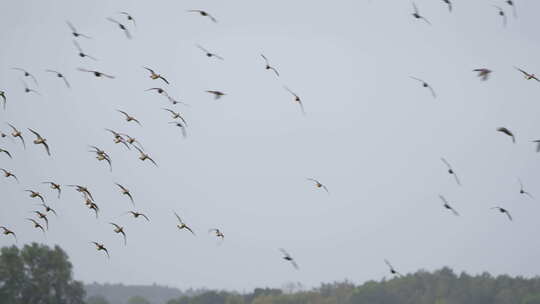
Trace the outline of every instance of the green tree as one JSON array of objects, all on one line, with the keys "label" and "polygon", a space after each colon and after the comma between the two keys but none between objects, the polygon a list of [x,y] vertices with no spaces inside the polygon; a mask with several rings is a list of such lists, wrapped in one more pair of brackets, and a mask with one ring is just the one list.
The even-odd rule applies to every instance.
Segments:
[{"label": "green tree", "polygon": [[10,247],[5,247],[0,250],[0,304],[24,304],[29,303],[52,304],[84,304],[83,300],[85,293],[82,283],[72,279],[72,264],[70,263],[67,255],[60,247],[56,246],[52,249],[45,245],[39,245],[35,243],[26,246],[21,250],[14,246]]},{"label": "green tree", "polygon": [[127,304],[151,304],[147,299],[141,296],[132,296],[127,302]]}]

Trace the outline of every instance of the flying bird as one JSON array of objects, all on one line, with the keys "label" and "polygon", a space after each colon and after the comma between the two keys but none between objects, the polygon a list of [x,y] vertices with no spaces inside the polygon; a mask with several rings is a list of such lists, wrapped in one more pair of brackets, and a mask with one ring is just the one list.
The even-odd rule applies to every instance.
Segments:
[{"label": "flying bird", "polygon": [[444,0],[442,1],[448,5],[448,8],[451,13],[452,12],[453,6],[450,0]]},{"label": "flying bird", "polygon": [[300,107],[302,114],[304,115],[306,114],[304,108],[303,103],[301,99],[298,94],[297,94],[287,87],[285,86],[284,88],[291,94],[292,94],[294,98],[294,102],[298,103]]},{"label": "flying bird", "polygon": [[443,207],[451,211],[455,216],[459,216],[459,214],[449,203],[444,196],[440,195],[439,194],[439,198],[443,201]]},{"label": "flying bird", "polygon": [[224,60],[224,58],[220,56],[215,53],[213,53],[209,51],[200,45],[197,44],[196,46],[205,53],[206,56],[210,58],[213,57],[214,57],[220,60]]},{"label": "flying bird", "polygon": [[98,60],[94,57],[84,52],[83,50],[77,41],[73,40],[73,43],[75,46],[77,48],[79,57],[83,58],[87,58],[91,59],[95,61],[97,61]]},{"label": "flying bird", "polygon": [[4,153],[4,154],[8,155],[8,157],[12,158],[12,157],[11,153],[7,150],[0,148],[0,153]]},{"label": "flying bird", "polygon": [[324,184],[321,183],[317,180],[313,178],[305,178],[309,181],[310,181],[314,182],[316,187],[319,188],[321,188],[324,189],[328,194],[329,192],[327,188]]},{"label": "flying bird", "polygon": [[145,214],[133,211],[129,211],[128,213],[127,211],[127,214],[131,214],[134,218],[139,218],[137,217],[141,216],[147,220],[148,221],[150,221],[148,217]]},{"label": "flying bird", "polygon": [[139,159],[142,161],[148,160],[152,162],[156,167],[158,166],[156,162],[147,154],[142,151],[141,149],[136,146],[134,146],[139,152],[140,154]]},{"label": "flying bird", "polygon": [[23,139],[22,132],[12,125],[8,123],[12,130],[11,136],[15,138],[19,138],[20,139],[22,143],[24,148],[26,147],[24,137]]},{"label": "flying bird", "polygon": [[449,174],[453,175],[457,184],[461,186],[461,183],[457,175],[454,170],[450,164],[445,158],[441,158],[441,161],[447,166],[448,172]]},{"label": "flying bird", "polygon": [[399,276],[403,276],[402,274],[395,270],[395,269],[389,261],[385,259],[384,261],[389,268],[391,274]]},{"label": "flying bird", "polygon": [[154,70],[151,69],[147,67],[142,67],[151,73],[151,75],[149,77],[154,80],[159,79],[163,80],[166,84],[169,84],[169,82],[160,74],[155,73]]},{"label": "flying bird", "polygon": [[494,5],[491,6],[495,7],[498,11],[498,15],[502,17],[503,19],[503,26],[506,27],[507,23],[507,17],[504,11],[501,7]]},{"label": "flying bird", "polygon": [[110,258],[110,257],[109,253],[107,249],[104,245],[97,242],[90,242],[96,246],[97,251],[104,251],[107,255],[108,258]]},{"label": "flying bird", "polygon": [[115,77],[111,75],[106,74],[98,71],[90,70],[82,68],[78,68],[79,71],[84,72],[92,73],[95,77],[99,78],[104,77],[111,79],[114,79]]},{"label": "flying bird", "polygon": [[488,80],[490,75],[492,72],[492,71],[486,68],[477,68],[479,69],[474,69],[473,71],[478,73],[477,76],[481,78],[482,81],[484,81]]},{"label": "flying bird", "polygon": [[51,212],[56,216],[57,216],[57,212],[51,207],[47,205],[44,203],[40,204],[40,207],[41,205],[44,209],[46,213]]},{"label": "flying bird", "polygon": [[187,127],[187,123],[186,121],[181,115],[179,112],[176,112],[168,108],[161,108],[166,111],[167,111],[172,114],[172,119],[180,119]]},{"label": "flying bird", "polygon": [[17,182],[18,184],[19,182],[19,181],[16,175],[11,172],[6,170],[7,169],[0,168],[1,172],[2,170],[4,174],[4,177],[8,178],[10,177],[14,178]]},{"label": "flying bird", "polygon": [[519,193],[525,195],[526,195],[532,199],[534,199],[534,197],[528,192],[524,190],[524,186],[522,180],[518,178],[519,186],[520,184],[520,189]]},{"label": "flying bird", "polygon": [[99,214],[99,210],[100,210],[98,206],[95,202],[89,201],[87,198],[86,202],[89,209],[94,211],[95,213],[96,219],[98,218]]},{"label": "flying bird", "polygon": [[67,80],[65,76],[61,73],[57,71],[48,69],[45,71],[48,72],[56,74],[57,77],[62,79],[64,82],[67,88],[69,88],[71,87],[69,82]]},{"label": "flying bird", "polygon": [[110,168],[110,171],[112,171],[112,161],[110,157],[105,151],[100,149],[95,146],[90,146],[95,150],[88,151],[96,154],[96,159],[99,161],[103,161],[105,160],[108,164]]},{"label": "flying bird", "polygon": [[6,109],[7,101],[6,92],[4,91],[0,91],[0,98],[2,98],[3,109],[5,110]]},{"label": "flying bird", "polygon": [[135,138],[130,136],[130,135],[123,133],[121,133],[121,135],[126,137],[124,141],[132,146],[136,146],[134,145],[137,144],[139,148],[144,149],[141,143]]},{"label": "flying bird", "polygon": [[40,96],[41,96],[41,93],[40,93],[36,90],[29,87],[25,81],[21,80],[22,85],[23,84],[25,94],[26,93],[34,93]]},{"label": "flying bird", "polygon": [[214,23],[217,23],[217,19],[215,18],[211,15],[205,11],[201,10],[188,10],[187,12],[199,13],[202,16],[210,18]]},{"label": "flying bird", "polygon": [[49,222],[47,217],[46,214],[42,213],[39,211],[35,211],[32,213],[35,213],[38,217],[39,219],[43,219],[45,221],[47,230],[48,230],[49,226]]},{"label": "flying bird", "polygon": [[272,70],[276,75],[277,76],[279,77],[280,76],[278,71],[274,67],[270,65],[269,61],[265,55],[261,54],[261,57],[264,59],[265,63],[265,69],[268,70]]},{"label": "flying bird", "polygon": [[0,226],[0,230],[1,229],[4,231],[1,233],[7,236],[11,234],[15,238],[16,242],[18,242],[16,234],[11,230],[4,226]]},{"label": "flying bird", "polygon": [[127,245],[127,238],[123,227],[111,222],[110,224],[114,226],[115,227],[113,231],[118,234],[118,233],[123,235],[124,240],[124,244]]},{"label": "flying bird", "polygon": [[44,234],[45,232],[45,230],[43,226],[35,220],[30,218],[25,218],[29,221],[33,223],[34,228],[38,229],[38,228],[42,230]]},{"label": "flying bird", "polygon": [[537,153],[540,152],[540,140],[534,140],[530,142],[536,143],[536,151]]},{"label": "flying bird", "polygon": [[134,205],[134,201],[132,196],[129,190],[120,184],[119,183],[115,183],[120,189],[121,190],[121,194],[124,195],[128,196],[133,205]]},{"label": "flying bird", "polygon": [[121,134],[113,130],[109,129],[104,129],[112,134],[113,134],[114,138],[114,143],[116,144],[121,143],[125,145],[129,150],[131,149],[127,143],[125,139]]},{"label": "flying bird", "polygon": [[530,80],[533,79],[539,82],[540,82],[540,80],[534,75],[536,74],[532,74],[525,71],[519,68],[515,67],[514,68],[521,72],[524,76],[526,80]]},{"label": "flying bird", "polygon": [[172,121],[174,122],[169,122],[169,124],[172,124],[181,129],[182,135],[185,139],[187,136],[186,129],[184,125],[185,124],[181,124],[183,123],[176,121]]},{"label": "flying bird", "polygon": [[75,38],[82,37],[89,39],[91,39],[92,38],[88,36],[77,31],[76,29],[71,22],[67,21],[66,22],[67,24],[70,29],[71,29],[72,33],[72,34]]},{"label": "flying bird", "polygon": [[36,138],[33,142],[34,144],[39,145],[39,144],[43,145],[48,155],[51,156],[50,149],[46,141],[48,141],[40,135],[40,134],[35,131],[31,129],[27,129],[31,132],[36,136]]},{"label": "flying bird", "polygon": [[420,14],[418,9],[415,3],[413,2],[412,2],[414,13],[413,11],[412,16],[416,19],[420,19],[424,20],[427,24],[431,25],[431,22],[421,15]]},{"label": "flying bird", "polygon": [[500,127],[496,129],[496,131],[500,132],[509,136],[512,138],[512,142],[515,144],[516,142],[514,134],[508,129],[505,127]]},{"label": "flying bird", "polygon": [[222,239],[223,241],[224,237],[224,234],[218,229],[216,228],[212,228],[214,229],[210,229],[209,232],[214,232],[216,236],[217,237]]},{"label": "flying bird", "polygon": [[108,17],[107,20],[114,23],[118,25],[118,26],[125,34],[128,39],[132,39],[132,37],[129,31],[126,26],[121,23],[118,21],[112,18]]},{"label": "flying bird", "polygon": [[83,186],[77,185],[66,185],[69,187],[74,187],[76,191],[82,193],[85,198],[87,197],[94,201],[94,199],[92,195],[88,189],[88,188]]},{"label": "flying bird", "polygon": [[438,97],[437,96],[435,91],[430,84],[429,84],[423,80],[422,79],[411,76],[410,77],[410,78],[418,81],[421,82],[421,83],[424,88],[428,88],[430,90],[433,97],[434,98]]},{"label": "flying bird", "polygon": [[30,194],[29,196],[32,198],[39,198],[43,204],[45,202],[44,197],[38,192],[31,190],[25,190],[25,192],[29,192]]},{"label": "flying bird", "polygon": [[292,257],[285,249],[281,248],[279,249],[283,255],[283,259],[290,262],[294,268],[298,270],[299,268],[299,267],[295,261]]},{"label": "flying bird", "polygon": [[121,110],[116,110],[121,113],[125,116],[125,120],[128,122],[132,122],[131,121],[135,122],[141,126],[142,126],[141,124],[135,117],[131,116],[126,112]]},{"label": "flying bird", "polygon": [[495,207],[490,208],[492,209],[496,209],[500,212],[504,214],[506,214],[506,215],[511,222],[513,219],[511,215],[508,210],[505,209],[501,207],[497,206]]},{"label": "flying bird", "polygon": [[134,26],[136,26],[136,22],[133,16],[130,14],[126,12],[118,12],[121,14],[125,16],[127,20],[132,22]]},{"label": "flying bird", "polygon": [[61,185],[50,181],[46,181],[48,182],[42,182],[42,184],[49,184],[51,189],[56,190],[57,190],[58,195],[57,193],[58,200],[60,198],[61,194]]},{"label": "flying bird", "polygon": [[36,85],[36,86],[40,86],[39,85],[35,76],[30,73],[26,70],[21,68],[15,67],[11,68],[14,70],[16,70],[22,72],[24,77],[28,77],[31,78]]},{"label": "flying bird", "polygon": [[514,17],[517,18],[517,13],[515,4],[513,0],[506,0],[505,3],[512,7]]},{"label": "flying bird", "polygon": [[226,96],[226,94],[220,91],[212,90],[207,90],[206,92],[214,95],[214,99],[217,100],[224,96],[225,94]]},{"label": "flying bird", "polygon": [[174,213],[179,222],[179,224],[177,224],[177,228],[180,230],[185,229],[189,231],[194,235],[196,235],[195,234],[192,229],[185,224],[182,220],[180,216],[175,212]]}]

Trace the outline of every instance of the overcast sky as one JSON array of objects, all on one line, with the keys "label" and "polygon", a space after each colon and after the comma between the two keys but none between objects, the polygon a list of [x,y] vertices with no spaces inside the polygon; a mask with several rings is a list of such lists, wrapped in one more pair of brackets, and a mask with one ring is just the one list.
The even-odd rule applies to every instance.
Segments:
[{"label": "overcast sky", "polygon": [[[0,178],[0,224],[17,232],[20,246],[32,242],[62,245],[74,265],[75,277],[86,282],[159,283],[181,288],[202,287],[248,290],[257,286],[278,286],[296,280],[308,286],[347,278],[357,283],[390,276],[383,260],[387,257],[401,273],[450,267],[460,271],[531,276],[538,275],[540,246],[536,233],[540,228],[540,157],[530,140],[539,139],[540,83],[525,80],[513,66],[532,72],[539,71],[538,0],[516,0],[518,19],[503,1],[455,1],[452,14],[441,0],[416,0],[421,13],[434,25],[413,18],[410,1],[373,0],[369,1],[218,1],[124,0],[120,1],[20,0],[0,3],[0,87],[8,97],[7,111],[0,111],[0,131],[9,132],[8,121],[23,130],[28,146],[25,151],[18,140],[0,139],[0,146],[13,153],[13,161],[0,154],[0,166],[16,173],[22,183]],[[24,189],[39,190],[59,215],[52,216],[46,238],[26,220],[37,207]],[[97,221],[76,191],[65,186],[61,200],[42,181],[87,185],[102,211]],[[113,143],[106,127],[135,136],[160,167],[139,160],[137,152]],[[85,51],[100,61],[78,58],[66,20],[94,39],[77,39]],[[132,191],[137,209],[150,217],[150,223],[122,214],[133,209],[128,199],[120,194],[113,182],[121,183]],[[162,108],[170,106],[181,112],[189,123],[186,140]],[[24,79],[43,96],[23,93],[22,74],[11,67],[23,67],[38,77],[39,87]],[[100,146],[112,156],[113,171],[88,152],[88,145]],[[33,138],[26,128],[33,128],[49,140],[52,157],[30,142]],[[169,105],[164,97],[143,90],[161,85],[173,96],[191,105]],[[180,214],[198,236],[177,230],[173,210]],[[286,248],[300,264],[299,272],[281,258],[278,248]],[[447,157],[463,182],[459,188],[439,158]],[[149,78],[142,66],[150,66],[171,81],[170,85]],[[76,70],[79,66],[115,75],[117,79],[102,79]],[[494,70],[491,80],[482,83],[471,70],[484,67]],[[134,38],[130,40],[106,17],[113,17],[129,26]],[[112,231],[111,220],[125,226],[128,246]],[[71,90],[44,69],[61,70],[72,84]],[[462,216],[456,217],[442,207],[438,194],[444,195]],[[438,93],[437,100],[409,75],[427,80]],[[284,84],[301,96],[307,113],[304,117]],[[219,20],[217,24],[201,16],[185,12],[190,9],[205,9]],[[139,119],[143,127],[125,121],[116,109],[123,109]],[[281,73],[281,78],[264,69],[263,52]],[[199,44],[225,58],[224,62],[206,56],[194,45]],[[504,125],[516,134],[517,144],[495,130]],[[502,6],[508,14],[508,25],[505,29],[493,3]],[[102,241],[111,253],[110,261],[90,243]],[[519,195],[518,176],[537,200]],[[514,222],[489,207],[503,205],[513,214]],[[305,179],[315,177],[330,189],[330,196]],[[221,228],[226,239],[221,245],[207,229]],[[204,90],[220,90],[228,94],[220,100],[215,100]],[[117,12],[126,10],[136,18],[136,28]],[[13,245],[12,237],[0,237],[0,246]]]}]

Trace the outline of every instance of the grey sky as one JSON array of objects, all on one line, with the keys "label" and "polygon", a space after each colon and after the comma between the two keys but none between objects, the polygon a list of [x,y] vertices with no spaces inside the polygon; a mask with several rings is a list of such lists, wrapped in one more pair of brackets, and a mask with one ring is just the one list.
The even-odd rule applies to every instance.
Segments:
[{"label": "grey sky", "polygon": [[[22,184],[0,178],[1,206],[0,223],[17,231],[20,245],[34,241],[63,246],[74,264],[76,277],[87,282],[160,283],[182,288],[197,287],[248,289],[257,286],[278,286],[287,281],[299,281],[308,286],[347,278],[357,282],[389,276],[382,259],[388,258],[401,273],[447,266],[474,273],[482,271],[529,276],[538,274],[540,247],[533,233],[539,229],[540,201],[519,196],[518,176],[530,192],[540,198],[538,183],[539,157],[529,140],[538,139],[539,83],[525,80],[512,66],[540,73],[537,21],[540,3],[530,0],[516,1],[519,19],[515,19],[503,1],[455,1],[451,15],[441,0],[417,0],[417,5],[433,27],[412,18],[410,1],[165,1],[114,1],[22,0],[1,2],[0,35],[0,89],[8,92],[8,111],[0,111],[0,130],[8,132],[7,121],[24,130],[28,146],[25,151],[18,142],[0,138],[0,145],[15,154],[13,161],[0,155],[0,166],[15,172]],[[60,215],[51,219],[46,239],[25,220],[36,207],[24,189],[40,190]],[[143,90],[160,85],[192,107],[175,106],[190,123],[185,141],[162,107],[169,106],[162,97]],[[65,187],[61,201],[41,182],[51,179],[63,184],[87,184],[103,212],[97,221],[84,205],[79,193]],[[115,145],[104,127],[125,132],[139,139],[160,168],[139,161],[137,153]],[[37,76],[42,97],[25,94],[14,66],[26,68]],[[78,58],[66,20],[95,39],[78,41],[98,62]],[[121,214],[133,208],[127,199],[119,194],[114,181],[131,189],[138,209],[150,216],[150,223]],[[129,11],[138,21],[131,42],[106,16],[125,21],[118,11]],[[87,152],[89,145],[96,145],[108,151],[113,161],[113,172]],[[29,143],[33,136],[25,128],[33,128],[49,140],[53,157],[47,157],[42,148]],[[75,70],[80,66],[116,75],[116,79],[99,79]],[[452,163],[464,186],[459,188],[440,161],[442,155]],[[128,247],[111,231],[110,220],[126,226]],[[196,232],[197,237],[176,229],[175,209]],[[142,66],[150,66],[170,80],[171,86],[150,79]],[[490,80],[482,83],[471,70],[482,66],[495,70]],[[283,84],[302,96],[307,114],[304,118]],[[457,218],[442,208],[438,195],[442,193],[463,216]],[[410,75],[428,80],[440,96],[435,100]],[[286,248],[298,261],[300,272],[281,259],[280,247]],[[71,91],[44,69],[61,70],[73,85]],[[197,15],[185,13],[187,9],[205,9],[219,19],[217,24]],[[143,127],[126,123],[115,109],[123,109],[139,119]],[[89,241],[101,241],[110,249],[111,259],[95,251]],[[316,177],[329,187],[331,195],[314,188],[305,178]],[[508,208],[516,221],[512,222],[489,208],[498,204]],[[280,79],[264,69],[263,52],[281,73]],[[505,125],[517,135],[517,145],[494,129]],[[206,230],[218,226],[226,236],[221,246]],[[224,62],[203,56],[196,43],[224,57]],[[492,4],[503,6],[509,15],[506,29]],[[223,99],[216,101],[204,90],[227,92]],[[0,246],[12,245],[12,238],[1,237]]]}]

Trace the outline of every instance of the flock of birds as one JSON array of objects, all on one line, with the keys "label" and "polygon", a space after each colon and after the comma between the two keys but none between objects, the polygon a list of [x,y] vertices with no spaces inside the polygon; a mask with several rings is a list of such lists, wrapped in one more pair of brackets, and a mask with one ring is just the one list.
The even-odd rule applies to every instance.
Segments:
[{"label": "flock of birds", "polygon": [[[33,217],[29,217],[25,219],[31,225],[45,234],[48,229],[51,214],[57,216],[57,211],[48,205],[44,194],[34,189],[25,189],[31,199],[35,199],[39,204],[41,210],[32,210]],[[68,187],[79,193],[85,206],[98,218],[100,209],[88,187],[76,184],[62,185],[54,181],[43,181],[42,184],[47,185],[57,198],[61,198],[64,187]],[[110,129],[104,129],[112,135],[112,140],[115,144],[119,144],[130,150],[134,149],[138,152],[140,161],[148,161],[157,167],[157,162],[147,153],[139,140],[127,134]],[[21,81],[25,94],[39,94],[37,77],[28,70],[18,67],[11,68],[22,77]],[[78,30],[69,20],[67,26],[73,37],[73,43],[79,57],[85,60],[97,61],[96,57],[89,54],[84,51],[79,41],[92,38]],[[127,12],[119,12],[125,21],[121,21],[117,18],[106,18],[106,20],[116,25],[123,33],[127,39],[132,39],[131,27],[136,26],[135,18]],[[6,133],[0,131],[0,138],[10,137],[19,142],[26,149],[26,140],[29,135],[24,129],[8,123],[10,131]],[[172,121],[168,123],[180,129],[182,135],[186,138],[188,124],[180,112],[168,107],[162,109],[170,114]],[[111,156],[105,150],[93,145],[89,145],[89,152],[94,154],[97,161],[107,163],[109,170],[113,169]],[[35,130],[27,128],[34,138],[32,143],[37,146],[41,146],[46,154],[50,156],[52,152],[46,137]],[[171,105],[186,104],[176,99],[160,86],[156,86],[146,90],[163,96]],[[169,80],[154,69],[149,67],[143,67],[151,80],[166,85],[170,84]],[[113,75],[100,71],[78,67],[78,71],[92,75],[98,78],[115,79]],[[265,55],[261,54],[261,68],[273,73],[276,77],[280,77],[279,71],[273,66]],[[448,174],[452,175],[457,185],[461,186],[460,178],[449,161],[441,157],[442,164],[446,167]],[[127,235],[124,227],[114,222],[110,222],[112,232],[122,236],[124,245],[127,245]],[[194,230],[181,218],[179,214],[173,211],[177,221],[177,229],[186,231],[195,236]],[[305,114],[303,102],[299,95],[284,85],[285,90],[291,94],[293,102],[299,106],[301,113]],[[118,109],[118,113],[128,123],[134,123],[142,127],[141,122],[135,117],[124,110]],[[133,197],[129,189],[123,185],[115,182],[120,194],[124,196],[135,206]],[[483,68],[473,69],[482,81],[487,81],[492,73],[491,69]],[[188,10],[187,13],[197,14],[217,24],[217,19],[205,10]],[[59,71],[47,69],[46,72],[52,74],[61,80],[68,89],[72,87],[65,75]],[[430,84],[422,79],[412,76],[410,78],[420,83],[422,87],[428,89],[433,98],[437,98],[437,94]],[[456,216],[460,214],[443,195],[439,195],[443,207]],[[200,45],[196,45],[198,49],[202,51],[205,56],[219,60],[225,60],[222,56],[212,52]],[[311,183],[317,189],[321,189],[330,194],[327,186],[317,179],[307,177],[307,182]],[[283,259],[291,263],[294,268],[298,269],[298,265],[294,258],[284,249],[279,248]],[[412,3],[413,9],[412,16],[431,25],[430,20],[421,14],[416,4]],[[15,173],[4,168],[0,168],[4,177],[18,183],[19,179]],[[511,138],[512,142],[516,143],[515,135],[511,130],[505,127],[500,127],[495,130]],[[151,220],[146,214],[132,210],[125,213],[136,219]],[[12,236],[17,243],[17,233],[5,225],[0,227],[4,236]],[[516,70],[528,80],[540,81],[535,75],[517,67]],[[110,257],[108,248],[104,244],[97,241],[92,241],[95,248]],[[503,214],[510,220],[514,220],[509,210],[501,206],[495,206],[491,208]],[[207,230],[220,240],[224,240],[225,235],[218,227]],[[207,93],[212,95],[216,99],[223,98],[227,94],[218,90],[208,90]],[[507,18],[505,10],[499,6],[494,6],[506,26]],[[4,91],[0,91],[0,96],[4,110],[8,105],[8,94]],[[532,194],[526,191],[522,181],[518,180],[520,194],[533,198]],[[388,260],[384,260],[392,275],[401,275]],[[0,152],[10,159],[14,156],[7,148],[0,148]],[[504,1],[511,9],[516,17],[516,9],[513,0]],[[453,5],[450,0],[442,0],[452,13]],[[540,153],[540,140],[535,140],[536,150]]]}]

